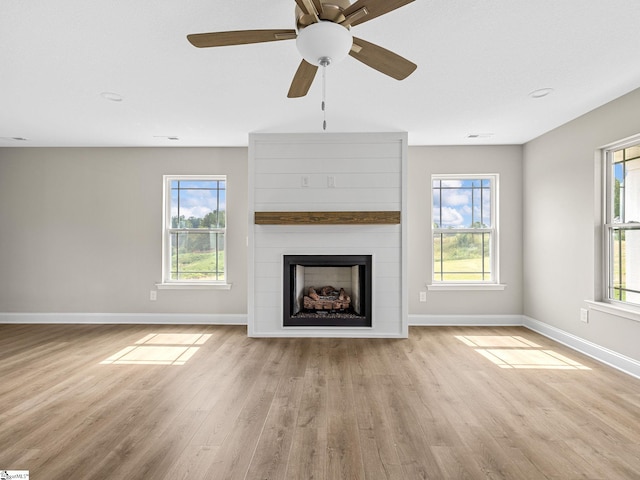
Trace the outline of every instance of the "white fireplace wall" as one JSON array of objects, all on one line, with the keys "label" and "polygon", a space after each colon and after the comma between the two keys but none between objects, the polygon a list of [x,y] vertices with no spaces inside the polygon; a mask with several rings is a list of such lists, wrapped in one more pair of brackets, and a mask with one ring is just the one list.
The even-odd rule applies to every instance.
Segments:
[{"label": "white fireplace wall", "polygon": [[[408,333],[406,281],[406,191],[407,137],[405,132],[366,134],[251,134],[249,145],[249,265],[248,324],[249,336],[405,337]],[[373,255],[373,327],[283,327],[283,255]],[[355,211],[401,211],[401,223],[390,225],[254,225],[254,214],[258,212]]]}]

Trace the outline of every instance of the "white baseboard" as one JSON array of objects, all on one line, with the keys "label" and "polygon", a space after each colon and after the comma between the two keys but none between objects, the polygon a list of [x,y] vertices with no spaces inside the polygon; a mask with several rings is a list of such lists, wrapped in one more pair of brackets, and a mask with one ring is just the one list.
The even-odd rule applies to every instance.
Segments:
[{"label": "white baseboard", "polygon": [[409,315],[409,326],[523,326],[522,315]]},{"label": "white baseboard", "polygon": [[136,314],[132,313],[0,313],[0,324],[163,324],[186,325],[190,324],[203,325],[247,325],[247,314],[206,314],[140,313]]},{"label": "white baseboard", "polygon": [[596,360],[637,378],[640,378],[640,361],[631,358],[586,340],[547,324],[523,315],[523,326],[555,341],[571,348]]}]

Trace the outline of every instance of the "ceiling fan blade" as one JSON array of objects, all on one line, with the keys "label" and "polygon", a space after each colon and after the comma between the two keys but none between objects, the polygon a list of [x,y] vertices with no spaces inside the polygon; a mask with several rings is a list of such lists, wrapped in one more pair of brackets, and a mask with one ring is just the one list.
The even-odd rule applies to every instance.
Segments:
[{"label": "ceiling fan blade", "polygon": [[307,3],[306,4],[304,0],[295,0],[296,3],[300,9],[303,13],[303,14],[308,15],[311,13],[308,8]]},{"label": "ceiling fan blade", "polygon": [[318,67],[309,63],[304,60],[302,60],[295,74],[287,96],[289,98],[298,98],[306,95],[315,77]]},{"label": "ceiling fan blade", "polygon": [[248,44],[276,41],[282,40],[295,39],[297,35],[295,30],[291,29],[272,29],[268,30],[251,30],[203,33],[187,35],[188,41],[197,48],[226,46]]},{"label": "ceiling fan blade", "polygon": [[317,6],[315,1],[309,0],[295,0],[295,1],[299,8],[302,13],[310,19],[309,23],[317,23],[319,20],[319,14],[322,9],[318,10]]},{"label": "ceiling fan blade", "polygon": [[343,11],[344,16],[347,17],[352,14],[361,9],[366,7],[368,14],[352,22],[351,25],[355,26],[392,11],[413,2],[415,0],[358,0]]},{"label": "ceiling fan blade", "polygon": [[361,62],[378,71],[398,80],[402,80],[410,75],[418,66],[414,63],[388,50],[359,38],[353,37],[353,47],[349,53],[353,57]]}]

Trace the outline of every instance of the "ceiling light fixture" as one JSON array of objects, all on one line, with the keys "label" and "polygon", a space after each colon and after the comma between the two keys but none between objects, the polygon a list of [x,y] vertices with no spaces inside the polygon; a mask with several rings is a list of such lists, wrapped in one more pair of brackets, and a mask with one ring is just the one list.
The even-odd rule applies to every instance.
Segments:
[{"label": "ceiling light fixture", "polygon": [[306,62],[323,68],[322,75],[322,98],[321,107],[323,114],[323,130],[326,130],[327,125],[326,118],[326,67],[334,63],[340,62],[348,55],[353,45],[353,38],[348,28],[330,21],[319,21],[299,30],[296,40],[296,45],[300,53]]},{"label": "ceiling light fixture", "polygon": [[552,88],[543,88],[532,91],[528,95],[532,98],[541,98],[545,97],[554,91],[554,89]]},{"label": "ceiling light fixture", "polygon": [[352,35],[348,29],[340,25],[330,21],[320,21],[304,28],[299,31],[296,41],[296,45],[301,55],[308,63],[318,66],[323,66],[338,62],[347,57],[353,43]]}]

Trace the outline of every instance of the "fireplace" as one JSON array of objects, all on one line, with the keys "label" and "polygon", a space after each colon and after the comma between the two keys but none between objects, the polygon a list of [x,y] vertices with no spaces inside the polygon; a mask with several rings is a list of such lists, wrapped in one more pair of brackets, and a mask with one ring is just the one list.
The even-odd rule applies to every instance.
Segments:
[{"label": "fireplace", "polygon": [[372,327],[372,255],[283,255],[283,327],[325,327]]},{"label": "fireplace", "polygon": [[248,336],[255,337],[398,338],[406,338],[408,333],[407,223],[405,219],[407,199],[407,132],[339,133],[250,133],[248,166],[249,180],[248,282],[247,309]]}]

